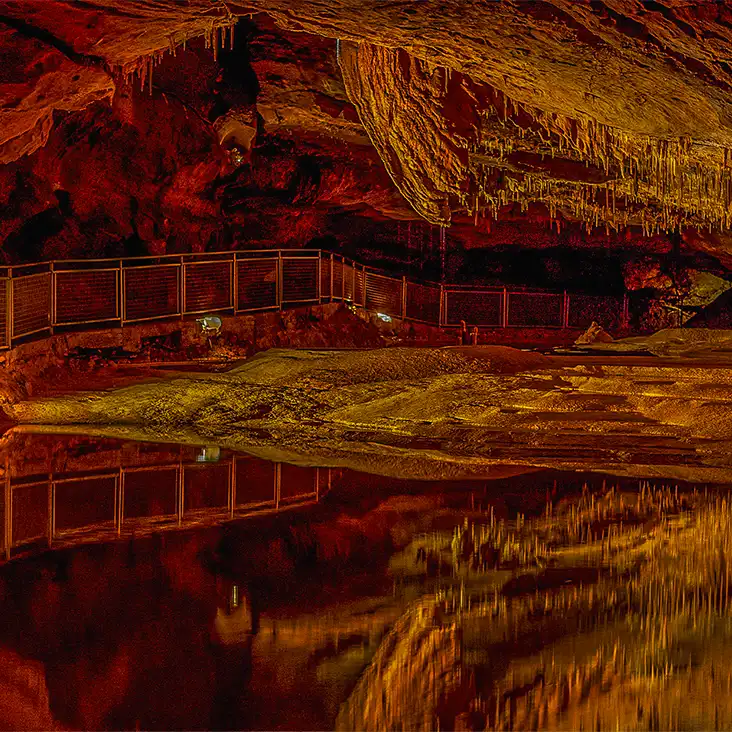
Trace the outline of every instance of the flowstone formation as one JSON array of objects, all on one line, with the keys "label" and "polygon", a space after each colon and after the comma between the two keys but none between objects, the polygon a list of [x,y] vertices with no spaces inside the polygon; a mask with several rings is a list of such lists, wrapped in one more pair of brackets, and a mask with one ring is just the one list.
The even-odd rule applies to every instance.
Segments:
[{"label": "flowstone formation", "polygon": [[[105,392],[90,392],[4,405],[7,418],[35,429],[192,444],[215,444],[274,460],[309,465],[352,468],[378,474],[429,480],[481,477],[509,465],[609,472],[642,477],[660,476],[689,481],[729,483],[732,464],[732,401],[728,393],[732,377],[724,361],[725,341],[720,340],[715,360],[714,344],[688,343],[683,355],[712,356],[694,368],[654,360],[644,365],[572,365],[560,359],[498,346],[431,348],[383,348],[366,351],[269,350],[226,373],[186,374]],[[672,334],[654,350],[664,355],[678,355],[678,338]],[[592,346],[625,349],[639,339]]]},{"label": "flowstone formation", "polygon": [[567,116],[517,102],[499,89],[410,56],[404,51],[362,43],[341,45],[341,64],[347,89],[374,144],[397,187],[418,213],[434,224],[449,225],[453,211],[473,216],[497,218],[502,207],[517,203],[525,211],[532,202],[546,206],[550,218],[583,222],[588,231],[599,225],[616,230],[639,225],[645,235],[694,225],[718,230],[730,228],[732,186],[729,148],[706,140],[694,142],[689,136],[661,137],[618,129],[589,118]]}]

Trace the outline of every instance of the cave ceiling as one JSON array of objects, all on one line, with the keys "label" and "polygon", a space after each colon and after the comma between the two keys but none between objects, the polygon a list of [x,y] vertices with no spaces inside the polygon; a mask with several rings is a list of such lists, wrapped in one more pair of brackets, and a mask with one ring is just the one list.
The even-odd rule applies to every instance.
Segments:
[{"label": "cave ceiling", "polygon": [[144,252],[199,249],[215,244],[236,245],[239,232],[248,231],[248,243],[306,244],[325,234],[346,235],[377,222],[413,222],[416,227],[447,227],[467,247],[517,243],[540,247],[562,234],[570,246],[641,246],[653,252],[680,238],[684,246],[732,266],[732,3],[673,0],[391,0],[0,0],[0,238],[11,255],[44,230],[36,256],[115,254],[115,242],[134,239]]}]

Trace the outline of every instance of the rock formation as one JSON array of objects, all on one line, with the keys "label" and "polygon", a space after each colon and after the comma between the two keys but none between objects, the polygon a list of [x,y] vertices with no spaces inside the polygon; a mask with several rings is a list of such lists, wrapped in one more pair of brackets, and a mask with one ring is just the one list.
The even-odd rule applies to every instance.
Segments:
[{"label": "rock formation", "polygon": [[0,230],[7,262],[52,256],[111,255],[350,240],[354,246],[395,253],[396,220],[452,228],[441,248],[460,250],[489,247],[505,237],[504,222],[515,221],[519,235],[533,240],[542,231],[581,247],[597,238],[601,247],[671,251],[666,232],[682,232],[682,248],[728,261],[731,193],[729,148],[732,144],[732,11],[723,3],[634,0],[508,0],[494,3],[418,2],[249,0],[136,2],[0,0],[0,32],[3,66],[0,82]]}]

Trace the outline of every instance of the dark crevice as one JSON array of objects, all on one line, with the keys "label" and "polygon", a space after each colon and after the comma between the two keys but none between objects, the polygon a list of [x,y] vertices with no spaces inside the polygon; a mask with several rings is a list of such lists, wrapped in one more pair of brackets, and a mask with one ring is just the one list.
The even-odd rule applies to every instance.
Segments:
[{"label": "dark crevice", "polygon": [[729,84],[718,78],[702,63],[697,60],[671,50],[672,49],[664,48],[665,53],[676,61],[686,69],[702,80],[718,88],[728,91],[732,88]]},{"label": "dark crevice", "polygon": [[43,257],[43,245],[46,240],[60,232],[64,225],[65,217],[60,207],[56,205],[28,218],[18,230],[7,237],[3,245],[4,254],[13,262],[28,262],[41,261]]},{"label": "dark crevice", "polygon": [[620,33],[644,41],[658,45],[657,41],[648,31],[645,25],[616,11],[600,0],[590,0],[590,6],[595,13],[600,16],[602,24],[606,26],[614,25]]},{"label": "dark crevice", "polygon": [[726,43],[728,39],[724,36],[714,31],[704,29],[702,32],[702,39],[705,40],[712,40],[710,39],[720,40]]},{"label": "dark crevice", "polygon": [[[730,91],[730,85],[715,76],[708,67],[698,60],[677,52],[671,49],[648,31],[645,25],[614,10],[599,0],[591,0],[590,4],[593,10],[603,18],[601,22],[605,25],[613,23],[621,33],[639,40],[655,47],[702,80],[718,88]],[[669,20],[678,20],[664,13]],[[691,29],[694,34],[693,38],[697,38],[695,30]],[[650,10],[649,3],[645,3],[645,7]],[[654,6],[663,7],[658,2]],[[670,13],[670,9],[664,8]]]},{"label": "dark crevice", "polygon": [[260,34],[258,27],[250,20],[239,18],[236,27],[234,49],[223,49],[219,52],[218,63],[221,79],[222,87],[232,98],[227,100],[232,106],[250,104],[254,104],[260,91],[259,80],[252,66],[252,44]]},{"label": "dark crevice", "polygon": [[83,8],[98,12],[103,11],[104,15],[110,15],[119,17],[132,18],[142,20],[147,20],[146,16],[142,14],[130,12],[126,10],[122,10],[110,5],[106,5],[102,7],[97,3],[86,1],[88,0],[66,0],[65,4],[69,5],[73,9]]},{"label": "dark crevice", "polygon": [[15,30],[26,37],[33,38],[56,49],[71,61],[83,66],[99,68],[109,73],[109,67],[104,59],[97,56],[81,54],[76,51],[66,42],[58,38],[48,31],[32,25],[24,21],[0,14],[0,22]]},{"label": "dark crevice", "polygon": [[717,63],[724,72],[732,76],[732,68],[729,64],[724,61],[718,60]]},{"label": "dark crevice", "polygon": [[298,161],[297,170],[290,187],[286,194],[287,202],[292,203],[314,203],[317,197],[321,182],[321,171],[319,163],[315,157],[308,155],[304,155]]},{"label": "dark crevice", "polygon": [[215,137],[215,133],[212,126],[212,122],[208,120],[193,106],[182,99],[175,93],[166,88],[164,88],[153,82],[152,88],[166,98],[174,101],[181,105],[184,109],[192,114],[201,122],[203,127],[209,135]]},{"label": "dark crevice", "polygon": [[578,40],[594,47],[600,47],[606,45],[603,39],[593,33],[568,13],[542,0],[541,2],[529,3],[521,2],[516,4],[515,8],[531,18],[536,20],[554,23],[558,22],[573,30]]},{"label": "dark crevice", "polygon": [[695,39],[698,37],[695,29],[690,25],[680,19],[674,14],[673,9],[666,6],[655,0],[643,0],[644,8],[649,11],[656,12],[662,15],[688,36]]}]

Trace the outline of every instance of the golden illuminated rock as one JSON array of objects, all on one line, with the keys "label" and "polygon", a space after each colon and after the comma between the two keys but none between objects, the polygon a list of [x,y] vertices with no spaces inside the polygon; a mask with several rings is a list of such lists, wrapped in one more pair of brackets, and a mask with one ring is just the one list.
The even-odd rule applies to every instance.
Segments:
[{"label": "golden illuminated rock", "polygon": [[449,122],[443,111],[448,103],[449,70],[433,66],[402,51],[364,43],[360,44],[341,43],[340,62],[347,91],[358,111],[361,120],[394,183],[417,212],[431,223],[450,224],[450,199],[457,200],[468,175],[468,155],[464,145],[448,128]]}]

